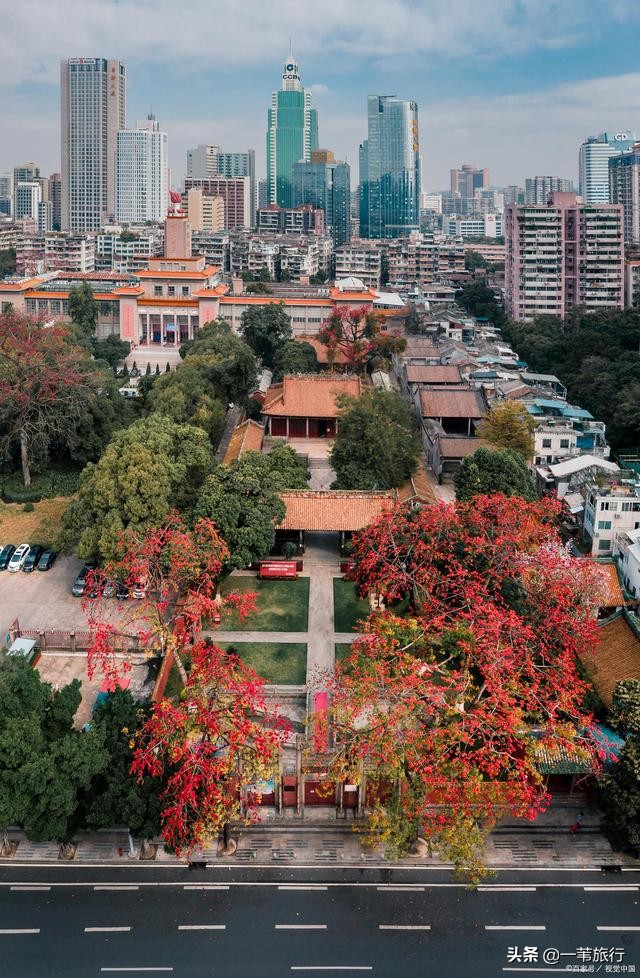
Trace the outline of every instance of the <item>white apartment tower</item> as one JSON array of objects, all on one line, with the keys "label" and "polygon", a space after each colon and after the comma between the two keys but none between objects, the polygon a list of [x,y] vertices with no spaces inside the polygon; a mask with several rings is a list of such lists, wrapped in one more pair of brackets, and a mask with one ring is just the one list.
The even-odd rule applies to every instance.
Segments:
[{"label": "white apartment tower", "polygon": [[117,134],[116,165],[116,194],[115,215],[117,224],[127,224],[150,221],[161,222],[166,218],[168,202],[168,138],[166,133],[160,130],[159,124],[153,115],[143,122],[138,122],[135,129],[122,129]]},{"label": "white apartment tower", "polygon": [[61,62],[61,223],[63,229],[81,233],[98,230],[104,218],[115,214],[115,162],[118,130],[126,128],[126,67],[120,61],[97,58],[73,58]]},{"label": "white apartment tower", "polygon": [[23,182],[19,182],[16,187],[14,202],[14,219],[19,220],[29,218],[38,221],[38,207],[42,200],[42,184],[38,181],[27,181]]}]

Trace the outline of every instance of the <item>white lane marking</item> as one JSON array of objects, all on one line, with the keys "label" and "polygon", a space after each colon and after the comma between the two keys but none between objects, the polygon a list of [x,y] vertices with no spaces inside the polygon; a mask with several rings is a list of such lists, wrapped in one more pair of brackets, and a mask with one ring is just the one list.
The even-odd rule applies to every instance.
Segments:
[{"label": "white lane marking", "polygon": [[373,971],[373,966],[291,966],[290,970],[293,971]]},{"label": "white lane marking", "polygon": [[122,973],[157,972],[173,972],[173,967],[101,967],[100,971],[103,973],[107,972],[111,973],[115,972]]},{"label": "white lane marking", "polygon": [[424,892],[424,886],[406,885],[395,885],[390,884],[382,886],[380,885],[376,886],[378,892]]},{"label": "white lane marking", "polygon": [[127,884],[97,884],[92,887],[96,891],[134,891],[139,889],[139,885]]},{"label": "white lane marking", "polygon": [[0,929],[0,935],[25,935],[40,934],[40,928],[24,928],[22,929]]},{"label": "white lane marking", "polygon": [[506,886],[497,885],[493,886],[489,885],[480,885],[476,888],[478,892],[496,893],[511,892],[536,892],[536,886],[517,886],[519,885],[511,886]]},{"label": "white lane marking", "polygon": [[620,925],[622,926],[597,926],[597,931],[617,932],[640,931],[640,926]]},{"label": "white lane marking", "polygon": [[492,931],[546,931],[546,925],[485,925],[485,930]]},{"label": "white lane marking", "polygon": [[97,926],[95,927],[84,927],[84,933],[100,933],[123,932],[131,932],[131,926]]},{"label": "white lane marking", "polygon": [[327,924],[275,924],[275,930],[327,930]]},{"label": "white lane marking", "polygon": [[225,930],[227,925],[213,924],[207,924],[205,925],[179,925],[177,930],[181,931],[206,930]]},{"label": "white lane marking", "polygon": [[47,892],[51,890],[51,885],[10,885],[10,891],[19,892]]},{"label": "white lane marking", "polygon": [[321,885],[289,884],[278,884],[278,890],[285,891],[327,891],[327,885]]},{"label": "white lane marking", "polygon": [[584,892],[639,892],[640,887],[631,885],[605,885],[597,886],[584,886]]},{"label": "white lane marking", "polygon": [[388,930],[411,931],[428,931],[431,929],[430,925],[391,925],[379,924],[379,930]]},{"label": "white lane marking", "polygon": [[207,891],[214,890],[229,891],[229,885],[217,884],[184,884],[184,890],[188,891],[189,890],[205,890]]}]

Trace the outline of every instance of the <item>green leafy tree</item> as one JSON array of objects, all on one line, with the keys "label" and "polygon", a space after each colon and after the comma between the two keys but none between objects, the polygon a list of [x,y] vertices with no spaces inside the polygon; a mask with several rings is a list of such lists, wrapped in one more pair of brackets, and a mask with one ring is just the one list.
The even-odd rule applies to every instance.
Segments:
[{"label": "green leafy tree", "polygon": [[90,338],[95,336],[97,325],[99,305],[88,282],[83,281],[80,285],[72,288],[69,294],[68,303],[69,316],[72,322],[80,331],[84,337]]},{"label": "green leafy tree", "polygon": [[93,354],[96,359],[105,361],[115,372],[118,363],[126,358],[130,351],[130,344],[116,336],[110,336],[102,340],[92,339],[90,343],[90,347]]},{"label": "green leafy tree", "polygon": [[614,847],[640,856],[640,680],[624,680],[617,683],[614,690],[611,722],[621,734],[625,735],[625,743],[618,760],[601,782],[601,795],[604,814],[603,829]]},{"label": "green leafy tree", "polygon": [[0,250],[0,279],[10,276],[15,274],[16,268],[16,252],[15,248],[10,248],[8,249]]},{"label": "green leafy tree", "polygon": [[462,290],[456,294],[456,301],[466,310],[474,316],[488,320],[496,326],[501,327],[505,321],[504,309],[497,299],[493,289],[482,282],[474,282],[464,286]]},{"label": "green leafy tree", "polygon": [[508,400],[496,404],[492,407],[488,415],[479,426],[478,432],[480,436],[498,449],[516,451],[528,462],[533,457],[534,443],[533,434],[536,428],[536,422],[528,412],[525,406],[521,402]]},{"label": "green leafy tree", "polygon": [[170,418],[178,424],[191,424],[203,429],[207,432],[213,446],[217,445],[224,426],[226,407],[212,392],[212,386],[207,377],[207,369],[200,361],[202,357],[190,356],[173,371],[158,378],[149,394],[148,405],[151,411]]},{"label": "green leafy tree", "polygon": [[242,339],[236,335],[228,324],[221,321],[213,321],[202,327],[194,340],[188,341],[180,348],[180,354],[187,363],[200,371],[207,383],[211,385],[213,395],[225,405],[230,402],[241,403],[245,401],[248,393],[255,387],[257,376],[257,366],[255,354],[249,345]]},{"label": "green leafy tree", "polygon": [[229,568],[243,568],[272,551],[275,540],[275,527],[284,518],[285,508],[278,494],[280,490],[306,488],[309,474],[305,466],[289,446],[279,445],[270,453],[247,452],[229,466],[220,465],[205,481],[194,509],[195,518],[206,517],[212,519],[230,549]]},{"label": "green leafy tree", "polygon": [[420,448],[413,429],[411,413],[404,399],[397,392],[374,389],[366,391],[360,399],[341,397],[336,438],[329,458],[337,477],[332,487],[343,489],[388,489],[402,485],[415,471]]},{"label": "green leafy tree", "polygon": [[306,373],[318,373],[319,367],[316,352],[312,345],[303,341],[287,340],[277,353],[273,367],[273,382],[282,380],[285,374]]},{"label": "green leafy tree", "polygon": [[464,459],[454,478],[456,497],[459,501],[469,501],[473,496],[499,493],[509,496],[518,496],[530,501],[536,498],[535,489],[527,466],[521,454],[514,450],[497,451],[481,447],[472,455]]},{"label": "green leafy tree", "polygon": [[76,547],[81,558],[113,559],[121,533],[128,527],[140,531],[158,525],[170,511],[189,509],[198,497],[201,486],[214,465],[211,444],[205,430],[189,425],[181,425],[166,417],[152,415],[116,433],[98,463],[87,465],[82,474],[78,499],[71,503],[64,515],[61,544],[67,551]]},{"label": "green leafy tree", "polygon": [[255,354],[262,362],[264,366],[272,367],[280,350],[292,336],[292,331],[290,318],[285,310],[284,303],[271,304],[254,306],[248,309],[242,314],[240,332]]}]

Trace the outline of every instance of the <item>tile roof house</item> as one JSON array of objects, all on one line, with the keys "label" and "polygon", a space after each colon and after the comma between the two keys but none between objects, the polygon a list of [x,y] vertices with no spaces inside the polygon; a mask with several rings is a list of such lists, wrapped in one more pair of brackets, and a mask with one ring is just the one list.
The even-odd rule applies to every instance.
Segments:
[{"label": "tile roof house", "polygon": [[614,688],[617,682],[624,679],[640,679],[640,620],[628,610],[619,610],[599,624],[598,643],[593,653],[587,653],[581,656],[581,661],[600,697],[607,707],[611,707]]},{"label": "tile roof house", "polygon": [[278,529],[292,531],[339,532],[354,532],[367,526],[383,513],[392,509],[396,502],[393,491],[296,490],[281,491],[280,496],[286,507],[286,514]]},{"label": "tile roof house", "polygon": [[443,388],[422,388],[419,392],[419,408],[421,419],[434,421],[438,423],[446,435],[462,435],[471,436],[477,423],[488,414],[488,409],[486,401],[481,391],[467,387],[460,386]]},{"label": "tile roof house", "polygon": [[333,374],[313,375],[287,375],[281,384],[271,385],[262,408],[262,413],[266,420],[266,432],[274,437],[319,438],[335,438],[339,408],[337,401],[341,394],[357,399],[362,394],[362,384],[359,377]]},{"label": "tile roof house", "polygon": [[229,465],[248,451],[254,451],[261,452],[264,439],[264,427],[255,421],[250,419],[236,427],[233,432],[223,459],[223,464]]}]

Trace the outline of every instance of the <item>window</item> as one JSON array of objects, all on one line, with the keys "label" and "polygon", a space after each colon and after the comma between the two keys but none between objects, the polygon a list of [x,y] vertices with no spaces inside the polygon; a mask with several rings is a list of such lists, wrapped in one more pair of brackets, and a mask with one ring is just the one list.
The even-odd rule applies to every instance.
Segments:
[{"label": "window", "polygon": [[552,442],[551,438],[544,438],[542,441],[542,447],[545,448],[551,448],[552,446]]},{"label": "window", "polygon": [[184,297],[188,297],[189,295],[189,286],[183,286],[182,289],[182,296]]},{"label": "window", "polygon": [[175,296],[175,286],[171,285],[170,284],[167,288],[167,292],[168,296]]},{"label": "window", "polygon": [[598,523],[598,530],[610,530],[612,525],[611,520],[599,520]]},{"label": "window", "polygon": [[160,285],[155,285],[154,288],[154,296],[157,297],[162,297],[163,292],[162,291],[162,286]]},{"label": "window", "polygon": [[610,539],[602,539],[598,541],[598,551],[606,551],[610,549],[611,543]]},{"label": "window", "polygon": [[560,439],[560,448],[569,448],[570,444],[570,440],[567,438],[563,438],[565,439]]}]

